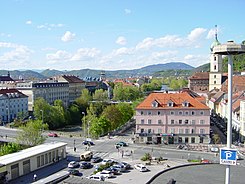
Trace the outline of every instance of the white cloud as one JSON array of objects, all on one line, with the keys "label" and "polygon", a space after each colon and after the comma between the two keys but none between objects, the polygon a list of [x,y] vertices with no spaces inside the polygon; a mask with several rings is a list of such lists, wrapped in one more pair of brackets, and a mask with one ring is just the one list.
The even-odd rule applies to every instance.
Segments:
[{"label": "white cloud", "polygon": [[126,45],[127,43],[127,41],[125,37],[121,36],[119,36],[116,41],[117,44],[122,45]]},{"label": "white cloud", "polygon": [[[210,29],[206,37],[206,39],[214,39],[216,30],[216,28],[211,28],[213,29]],[[221,32],[220,31],[219,27],[218,29],[217,27],[217,33]]]},{"label": "white cloud", "polygon": [[33,52],[32,50],[31,50],[26,46],[13,43],[5,42],[0,42],[0,48],[5,48],[8,50],[1,55],[0,56],[0,62],[2,62],[1,64],[8,67],[13,68],[17,67],[18,68],[22,68],[26,66],[24,65],[29,65],[26,63],[28,63],[30,56]]},{"label": "white cloud", "polygon": [[75,35],[75,33],[71,33],[70,31],[66,31],[64,35],[62,36],[61,40],[64,42],[68,42],[74,39]]},{"label": "white cloud", "polygon": [[195,29],[191,31],[192,32],[188,35],[188,39],[191,41],[195,41],[201,37],[206,31],[206,29],[202,28],[195,28]]},{"label": "white cloud", "polygon": [[89,60],[94,58],[98,56],[101,52],[101,51],[95,48],[81,48],[79,49],[78,49],[76,53],[72,56],[71,60],[73,61],[78,60]]},{"label": "white cloud", "polygon": [[114,56],[129,55],[133,53],[133,49],[124,47],[120,48],[111,52],[113,53],[110,55]]},{"label": "white cloud", "polygon": [[30,20],[26,21],[27,26],[28,25],[31,25],[33,23],[31,22],[33,21]]},{"label": "white cloud", "polygon": [[58,23],[60,24],[54,24],[44,23],[46,24],[38,25],[37,28],[40,29],[44,29],[51,30],[53,28],[59,28],[64,27],[64,24]]},{"label": "white cloud", "polygon": [[151,48],[154,44],[154,39],[152,38],[148,38],[150,37],[146,38],[141,42],[136,45],[136,50],[145,49],[147,49]]},{"label": "white cloud", "polygon": [[126,15],[131,14],[131,10],[126,8],[127,9],[124,9],[125,14],[128,14]]},{"label": "white cloud", "polygon": [[58,50],[56,53],[52,54],[47,54],[46,57],[48,60],[53,61],[68,60],[71,58],[71,54],[70,54],[66,51],[62,50]]},{"label": "white cloud", "polygon": [[166,51],[154,52],[152,54],[152,59],[157,60],[172,57],[178,53],[178,51],[170,50]]}]

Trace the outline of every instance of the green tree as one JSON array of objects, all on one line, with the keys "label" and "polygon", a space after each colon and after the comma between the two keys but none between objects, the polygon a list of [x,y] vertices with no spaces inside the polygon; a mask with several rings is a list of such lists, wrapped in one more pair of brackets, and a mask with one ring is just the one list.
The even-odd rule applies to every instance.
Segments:
[{"label": "green tree", "polygon": [[17,152],[22,149],[21,145],[13,142],[11,143],[6,143],[0,146],[0,156],[6,155],[8,154]]},{"label": "green tree", "polygon": [[17,141],[18,144],[22,144],[30,146],[33,146],[41,144],[45,141],[45,137],[42,136],[42,131],[49,128],[47,124],[43,124],[42,121],[38,120],[30,120],[25,124],[27,125],[20,126],[20,130],[22,130],[18,132]]},{"label": "green tree", "polygon": [[74,103],[74,105],[73,103],[70,107],[69,105],[68,111],[66,116],[67,118],[68,124],[81,124],[81,112],[80,114],[79,106],[78,105]]},{"label": "green tree", "polygon": [[123,115],[115,105],[110,105],[106,107],[103,112],[102,115],[103,116],[110,122],[110,130],[114,130],[115,129],[121,125],[123,124]]},{"label": "green tree", "polygon": [[116,106],[121,113],[122,115],[123,123],[125,123],[131,119],[134,113],[134,111],[132,107],[129,103],[120,103],[116,105]]},{"label": "green tree", "polygon": [[110,132],[111,128],[110,126],[111,126],[110,122],[105,118],[107,117],[102,116],[99,118],[94,118],[91,122],[90,127],[89,131],[90,129],[90,135],[94,136],[92,137],[97,137],[101,135],[106,134],[109,130]]},{"label": "green tree", "polygon": [[93,100],[98,101],[107,101],[108,99],[108,92],[103,90],[104,89],[99,89],[95,90],[95,93],[93,95]]}]

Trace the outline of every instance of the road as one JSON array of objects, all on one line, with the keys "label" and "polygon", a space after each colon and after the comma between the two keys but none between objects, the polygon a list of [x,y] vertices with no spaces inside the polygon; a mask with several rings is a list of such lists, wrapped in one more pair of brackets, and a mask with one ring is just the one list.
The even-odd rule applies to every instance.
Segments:
[{"label": "road", "polygon": [[[202,152],[183,150],[178,150],[168,145],[157,145],[135,144],[131,144],[130,134],[125,136],[114,136],[109,139],[106,137],[96,140],[94,140],[96,146],[91,146],[91,150],[97,155],[103,158],[111,158],[126,161],[132,164],[139,162],[141,162],[140,159],[145,153],[150,153],[154,157],[160,157],[167,158],[169,164],[172,164],[172,166],[185,163],[187,159],[196,159],[200,158],[207,159],[214,161],[218,161],[219,157],[215,157],[215,153],[206,152]],[[149,166],[151,171],[147,173],[140,173],[135,170],[133,170],[118,177],[114,178],[108,181],[120,184],[122,183],[133,184],[137,181],[143,181],[140,183],[145,183],[155,174],[164,169],[163,165],[154,165]],[[68,159],[74,160],[78,159],[81,152],[85,151],[85,146],[81,144],[84,138],[78,137],[60,136],[62,137],[48,137],[46,141],[47,142],[59,141],[68,143],[67,144]],[[124,150],[124,151],[128,150],[133,152],[133,156],[124,156],[122,159],[121,153],[115,148],[115,143],[119,141],[124,141],[129,143],[129,146],[123,148],[119,151]],[[1,128],[1,134],[15,137],[17,132],[16,130],[12,129]],[[40,170],[37,176],[48,177],[45,175],[50,175],[53,171],[52,166],[48,166],[44,171]],[[55,172],[61,169],[67,170],[67,163],[69,163],[65,161],[59,164],[54,168],[56,168]],[[239,172],[244,172],[245,164],[244,160],[239,161],[241,169],[237,169],[241,176],[243,175]],[[87,169],[89,170],[80,169],[84,176],[88,176],[92,173],[94,169]],[[189,173],[190,168],[180,170],[180,173],[184,173],[182,175],[186,176],[185,173]],[[21,179],[21,181],[28,183],[27,180],[33,176],[26,176]],[[223,176],[223,172],[219,172],[219,177],[222,178]],[[198,173],[195,174],[195,168],[192,174],[198,177]],[[172,176],[167,173],[163,174],[165,179],[167,177],[164,175]],[[75,153],[73,149],[74,145],[77,149]],[[19,180],[11,182],[14,183],[20,183]],[[181,181],[174,174],[173,177]],[[153,182],[158,182],[158,179]]]}]

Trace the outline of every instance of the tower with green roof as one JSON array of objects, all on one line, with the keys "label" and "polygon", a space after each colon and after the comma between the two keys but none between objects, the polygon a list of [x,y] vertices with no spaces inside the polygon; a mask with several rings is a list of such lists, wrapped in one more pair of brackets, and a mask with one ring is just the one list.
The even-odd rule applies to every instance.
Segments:
[{"label": "tower with green roof", "polygon": [[209,91],[213,90],[214,89],[220,89],[222,84],[222,55],[216,54],[213,53],[213,48],[218,45],[220,45],[220,42],[218,41],[217,34],[217,24],[215,27],[215,39],[213,43],[212,43],[210,48],[211,52],[210,61],[210,65],[209,82]]}]

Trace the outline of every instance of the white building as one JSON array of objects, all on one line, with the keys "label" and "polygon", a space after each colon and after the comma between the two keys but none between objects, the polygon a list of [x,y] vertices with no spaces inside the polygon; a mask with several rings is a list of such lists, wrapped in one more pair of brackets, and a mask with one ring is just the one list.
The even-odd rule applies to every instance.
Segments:
[{"label": "white building", "polygon": [[47,143],[29,148],[18,152],[6,155],[0,157],[0,183],[5,180],[8,181],[29,173],[46,166],[50,165],[59,160],[66,158],[66,147],[67,143],[59,142],[54,142],[52,143]]},{"label": "white building", "polygon": [[28,109],[29,111],[33,111],[34,105],[35,100],[40,97],[41,97],[48,103],[52,105],[53,105],[55,100],[62,100],[63,103],[65,107],[67,107],[69,103],[69,84],[66,82],[62,82],[48,81],[46,82],[19,82],[16,84],[16,88],[23,93],[28,96]]},{"label": "white building", "polygon": [[2,123],[5,123],[10,122],[19,115],[22,114],[27,114],[28,112],[28,96],[25,95],[16,89],[1,89],[0,92],[0,119]]}]

